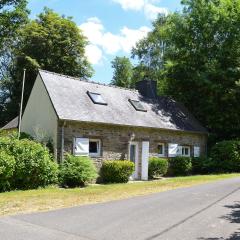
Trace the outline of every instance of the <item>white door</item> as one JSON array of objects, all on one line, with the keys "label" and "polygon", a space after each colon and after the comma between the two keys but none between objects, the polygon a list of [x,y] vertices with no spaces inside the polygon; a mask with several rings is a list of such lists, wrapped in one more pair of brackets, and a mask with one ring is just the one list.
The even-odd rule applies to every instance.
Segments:
[{"label": "white door", "polygon": [[135,165],[135,170],[132,176],[131,175],[131,179],[138,179],[138,143],[136,142],[130,142],[129,147],[129,160],[133,162]]}]

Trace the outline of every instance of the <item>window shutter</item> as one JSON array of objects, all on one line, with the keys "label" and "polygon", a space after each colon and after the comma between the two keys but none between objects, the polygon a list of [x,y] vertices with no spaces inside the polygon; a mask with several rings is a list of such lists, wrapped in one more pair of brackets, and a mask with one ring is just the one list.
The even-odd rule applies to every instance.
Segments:
[{"label": "window shutter", "polygon": [[194,157],[200,157],[200,147],[196,146],[194,146]]},{"label": "window shutter", "polygon": [[177,152],[177,156],[182,156],[182,146],[179,146],[178,144]]},{"label": "window shutter", "polygon": [[176,157],[178,153],[178,144],[175,144],[172,143],[168,144],[168,156],[171,157]]},{"label": "window shutter", "polygon": [[75,139],[74,154],[77,155],[89,155],[89,139],[87,138],[77,138]]}]

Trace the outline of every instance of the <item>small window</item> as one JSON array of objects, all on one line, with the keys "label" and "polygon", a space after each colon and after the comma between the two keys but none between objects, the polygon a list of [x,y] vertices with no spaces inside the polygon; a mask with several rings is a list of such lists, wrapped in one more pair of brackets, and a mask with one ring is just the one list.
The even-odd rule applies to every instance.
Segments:
[{"label": "small window", "polygon": [[190,157],[190,147],[188,146],[182,146],[182,156]]},{"label": "small window", "polygon": [[158,150],[157,154],[158,152],[158,156],[162,157],[165,156],[165,147],[164,143],[159,143],[158,146],[157,150]]},{"label": "small window", "polygon": [[136,100],[133,100],[129,99],[129,101],[136,110],[139,111],[147,112],[147,111],[143,106],[140,101]]},{"label": "small window", "polygon": [[101,94],[97,93],[95,93],[87,91],[87,93],[92,101],[93,101],[94,104],[107,105],[107,103],[103,98]]},{"label": "small window", "polygon": [[90,139],[89,142],[89,155],[93,157],[95,157],[100,156],[101,150],[101,141],[98,139]]}]

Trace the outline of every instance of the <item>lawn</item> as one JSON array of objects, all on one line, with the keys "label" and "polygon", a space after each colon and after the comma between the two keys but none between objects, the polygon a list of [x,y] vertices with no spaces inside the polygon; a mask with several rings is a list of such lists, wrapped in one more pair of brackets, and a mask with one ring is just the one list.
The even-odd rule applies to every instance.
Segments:
[{"label": "lawn", "polygon": [[126,184],[93,185],[91,185],[85,188],[65,189],[54,187],[50,187],[42,189],[23,191],[15,191],[4,193],[0,193],[0,215],[10,215],[22,213],[27,213],[40,211],[44,211],[68,207],[86,204],[90,204],[115,200],[122,199],[159,192],[170,190],[182,187],[187,187],[214,181],[236,177],[240,177],[240,174],[223,174],[221,175],[191,176],[187,177],[180,177],[157,180],[158,181],[138,182],[134,182]]}]

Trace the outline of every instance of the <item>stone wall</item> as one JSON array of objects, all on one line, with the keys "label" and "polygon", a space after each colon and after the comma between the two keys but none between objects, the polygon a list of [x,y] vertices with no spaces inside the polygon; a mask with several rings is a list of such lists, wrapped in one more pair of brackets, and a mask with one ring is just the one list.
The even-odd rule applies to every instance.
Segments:
[{"label": "stone wall", "polygon": [[[101,156],[93,159],[99,169],[103,160],[128,159],[128,149],[130,141],[139,142],[139,172],[141,172],[141,141],[150,141],[150,147],[149,151],[151,156],[156,156],[158,143],[165,143],[165,156],[167,157],[168,149],[167,147],[168,143],[177,143],[182,145],[186,145],[191,147],[191,157],[193,154],[193,146],[200,146],[201,151],[201,155],[206,155],[206,146],[207,136],[204,134],[186,132],[165,130],[135,127],[115,126],[100,124],[93,124],[69,122],[66,122],[64,128],[64,152],[73,153],[73,146],[74,138],[81,137],[86,138],[101,139]],[[60,123],[58,134],[58,153],[62,152],[61,151],[61,143],[62,129]]]}]

